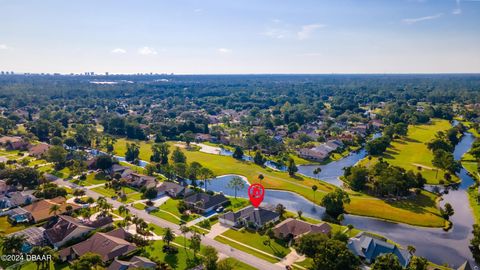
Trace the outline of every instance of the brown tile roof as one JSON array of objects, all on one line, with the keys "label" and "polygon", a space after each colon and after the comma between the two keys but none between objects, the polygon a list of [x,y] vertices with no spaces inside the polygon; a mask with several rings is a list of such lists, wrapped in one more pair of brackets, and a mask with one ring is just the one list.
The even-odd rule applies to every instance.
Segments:
[{"label": "brown tile roof", "polygon": [[116,257],[127,254],[135,250],[136,246],[132,243],[125,240],[129,234],[121,228],[105,233],[97,233],[88,239],[70,247],[63,249],[58,252],[61,257],[67,257],[70,255],[74,254],[77,256],[81,256],[88,252],[96,253],[101,256],[104,262],[110,261]]},{"label": "brown tile roof", "polygon": [[44,232],[47,238],[52,243],[56,243],[60,242],[67,237],[78,228],[84,228],[87,230],[93,230],[102,227],[113,222],[111,217],[98,218],[95,222],[84,222],[78,219],[68,216],[60,215],[58,219],[55,224],[54,224]]},{"label": "brown tile roof", "polygon": [[45,143],[41,143],[30,147],[28,151],[30,155],[37,156],[43,155],[50,147],[50,145]]},{"label": "brown tile roof", "polygon": [[273,229],[274,234],[278,237],[285,237],[291,235],[295,238],[302,235],[310,233],[318,233],[329,234],[332,229],[330,225],[326,223],[318,224],[312,224],[299,220],[289,218],[276,225]]},{"label": "brown tile roof", "polygon": [[50,208],[54,205],[59,205],[60,209],[59,213],[63,213],[66,212],[66,206],[71,205],[75,209],[79,209],[79,206],[71,204],[66,203],[66,199],[63,197],[58,197],[51,199],[46,199],[39,201],[33,203],[27,206],[22,207],[31,214],[35,222],[39,222],[47,219],[51,217],[54,213],[50,213]]}]

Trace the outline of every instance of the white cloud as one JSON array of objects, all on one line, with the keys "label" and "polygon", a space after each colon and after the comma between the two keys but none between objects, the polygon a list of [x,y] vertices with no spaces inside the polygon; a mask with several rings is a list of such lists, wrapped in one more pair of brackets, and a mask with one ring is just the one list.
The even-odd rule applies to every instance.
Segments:
[{"label": "white cloud", "polygon": [[453,13],[451,14],[458,15],[462,13],[462,10],[459,8],[455,9],[451,12]]},{"label": "white cloud", "polygon": [[143,47],[138,49],[138,53],[142,55],[157,55],[158,53],[155,49],[147,46]]},{"label": "white cloud", "polygon": [[128,52],[124,49],[120,48],[116,48],[112,50],[111,53],[118,54],[124,54]]},{"label": "white cloud", "polygon": [[416,18],[407,18],[402,20],[403,23],[409,24],[413,24],[415,23],[424,21],[437,19],[444,15],[442,14],[444,13],[438,13],[438,14],[427,16]]},{"label": "white cloud", "polygon": [[223,55],[229,54],[233,52],[232,51],[231,49],[224,48],[221,48],[217,49],[218,53],[222,54]]},{"label": "white cloud", "polygon": [[4,44],[0,44],[0,50],[6,50],[10,48],[8,46]]},{"label": "white cloud", "polygon": [[302,40],[310,38],[313,33],[318,29],[324,28],[326,26],[322,24],[310,24],[308,25],[304,25],[302,26],[300,31],[298,32],[297,33],[297,37],[298,39]]},{"label": "white cloud", "polygon": [[203,12],[203,9],[199,8],[195,9],[194,10],[195,13],[199,13]]},{"label": "white cloud", "polygon": [[288,37],[290,34],[291,33],[287,30],[278,28],[270,28],[262,34],[264,34],[264,35],[272,38],[281,39]]}]

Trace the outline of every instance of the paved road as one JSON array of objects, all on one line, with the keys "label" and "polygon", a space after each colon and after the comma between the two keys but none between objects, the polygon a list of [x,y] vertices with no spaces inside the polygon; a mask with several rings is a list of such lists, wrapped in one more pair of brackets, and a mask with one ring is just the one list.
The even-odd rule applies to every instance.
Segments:
[{"label": "paved road", "polygon": [[[211,246],[218,250],[222,254],[248,264],[261,270],[280,270],[285,268],[271,263],[247,253],[236,249],[207,237],[202,237],[202,244]],[[148,214],[146,211],[139,210],[137,209],[110,198],[106,198],[108,203],[112,204],[116,208],[124,204],[130,211],[130,213],[147,221],[163,228],[170,227],[177,235],[181,235],[180,226],[178,225]],[[80,188],[86,191],[86,195],[95,199],[104,195],[102,195],[91,190],[77,185],[68,181],[64,181],[63,179],[59,179],[55,181],[55,183],[63,186],[67,186],[71,188]]]}]

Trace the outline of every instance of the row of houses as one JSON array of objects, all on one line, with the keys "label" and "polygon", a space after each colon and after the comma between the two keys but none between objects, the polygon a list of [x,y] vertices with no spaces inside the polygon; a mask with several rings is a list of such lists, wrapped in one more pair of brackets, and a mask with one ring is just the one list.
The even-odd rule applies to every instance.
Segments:
[{"label": "row of houses", "polygon": [[[61,215],[53,219],[43,227],[39,227],[33,226],[10,235],[24,236],[26,240],[22,247],[22,252],[28,252],[35,246],[51,245],[58,250],[59,260],[65,262],[72,261],[89,252],[94,253],[99,255],[103,263],[111,265],[106,269],[113,270],[117,270],[145,268],[155,268],[156,264],[147,258],[138,256],[131,257],[128,261],[120,260],[119,257],[131,255],[137,250],[137,246],[130,241],[132,235],[121,228],[105,232],[97,232],[85,240],[81,241],[90,234],[97,230],[101,231],[113,226],[113,219],[109,216],[99,216],[94,221],[86,220],[82,220],[69,216]],[[73,241],[80,241],[72,245],[68,244]]]}]

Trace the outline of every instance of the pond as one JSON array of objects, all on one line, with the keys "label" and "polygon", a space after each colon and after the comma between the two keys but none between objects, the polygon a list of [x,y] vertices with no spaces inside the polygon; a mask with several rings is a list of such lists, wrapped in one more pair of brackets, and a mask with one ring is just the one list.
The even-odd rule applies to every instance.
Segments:
[{"label": "pond", "polygon": [[[451,190],[443,196],[442,207],[447,201],[453,206],[455,213],[451,218],[454,225],[450,231],[446,232],[439,228],[424,228],[403,224],[399,224],[367,217],[351,215],[345,215],[344,224],[350,224],[359,229],[381,234],[405,247],[411,245],[416,247],[418,256],[422,256],[435,263],[440,264],[446,263],[457,267],[468,259],[475,266],[468,246],[471,238],[471,230],[474,221],[465,190],[475,181],[462,169],[459,174],[462,181],[457,190]],[[291,192],[272,190],[266,190],[264,202],[271,205],[282,204],[290,211],[294,212],[301,210],[304,216],[321,219],[325,208],[314,204],[303,197]],[[366,155],[364,149],[358,152],[354,153],[343,159],[321,166],[322,172],[317,177],[339,186],[342,182],[338,179],[343,173],[343,167],[352,166]],[[235,192],[227,186],[233,175],[225,175],[210,181],[207,189],[233,196]],[[467,132],[456,147],[454,155],[457,160],[473,145],[474,137]],[[317,166],[299,166],[299,172],[306,175],[313,175],[313,171]],[[247,185],[241,190],[237,191],[237,197],[248,198]]]}]

